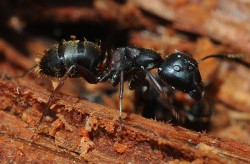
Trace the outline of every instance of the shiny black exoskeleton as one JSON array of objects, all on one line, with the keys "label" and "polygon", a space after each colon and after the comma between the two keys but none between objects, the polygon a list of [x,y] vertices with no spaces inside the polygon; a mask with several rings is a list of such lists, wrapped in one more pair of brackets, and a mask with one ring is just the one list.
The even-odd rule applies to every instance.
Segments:
[{"label": "shiny black exoskeleton", "polygon": [[118,48],[105,59],[105,63],[106,67],[102,74],[98,76],[100,82],[106,81],[108,80],[113,84],[111,85],[116,86],[120,81],[121,83],[121,73],[124,72],[124,81],[128,80],[130,83],[130,87],[131,89],[135,87],[135,85],[139,85],[147,82],[145,80],[146,72],[144,71],[148,71],[154,68],[159,66],[163,61],[163,60],[158,52],[148,49],[140,48],[133,46],[126,46],[128,47],[124,47]]},{"label": "shiny black exoskeleton", "polygon": [[158,73],[160,78],[168,84],[174,88],[175,88],[189,94],[189,95],[197,101],[199,101],[200,100],[204,90],[204,88],[198,66],[198,62],[190,56],[182,52],[175,51],[177,52],[170,54],[160,66],[158,69]]},{"label": "shiny black exoskeleton", "polygon": [[75,78],[83,77],[88,83],[97,84],[95,83],[110,81],[114,87],[120,83],[120,126],[122,125],[121,121],[122,111],[122,103],[124,82],[129,81],[129,89],[135,89],[139,86],[145,86],[149,88],[148,78],[164,100],[165,101],[170,112],[177,120],[183,120],[185,119],[192,120],[189,114],[181,113],[174,109],[171,100],[170,101],[171,96],[164,92],[164,91],[159,83],[150,72],[151,69],[158,68],[158,72],[159,78],[167,84],[174,88],[189,94],[194,100],[199,101],[204,93],[204,88],[198,66],[198,63],[211,57],[224,57],[229,58],[233,55],[220,55],[222,54],[211,55],[197,61],[190,56],[182,52],[177,51],[167,56],[165,60],[163,60],[158,52],[150,49],[140,48],[133,46],[120,47],[109,53],[102,53],[99,45],[88,41],[73,40],[69,41],[63,41],[47,51],[45,51],[45,54],[38,65],[31,68],[38,68],[38,72],[48,76],[60,78],[60,82],[50,96],[48,101],[46,110],[44,111],[39,123],[41,122],[43,118],[47,113],[56,93],[59,91],[68,77]]},{"label": "shiny black exoskeleton", "polygon": [[[59,44],[55,45],[54,47],[47,51],[45,51],[45,54],[41,60],[38,66],[39,70],[39,73],[49,76],[59,78],[63,77],[70,68],[72,69],[67,76],[74,78],[83,77],[87,82],[92,83],[96,83],[98,82],[96,78],[98,69],[97,67],[100,60],[100,52],[101,52],[100,48],[97,44],[87,41],[71,40],[73,41],[63,41]],[[71,67],[74,66],[74,68]]]}]

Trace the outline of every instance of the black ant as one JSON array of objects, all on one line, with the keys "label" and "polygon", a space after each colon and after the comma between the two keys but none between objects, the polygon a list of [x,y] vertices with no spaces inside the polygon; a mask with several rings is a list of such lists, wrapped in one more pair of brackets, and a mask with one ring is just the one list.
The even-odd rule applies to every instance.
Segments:
[{"label": "black ant", "polygon": [[41,117],[38,123],[38,127],[42,121],[43,117],[47,115],[52,102],[56,95],[64,84],[67,78],[76,78],[83,77],[88,83],[95,84],[108,81],[114,86],[117,86],[120,82],[119,97],[119,112],[120,128],[122,128],[122,104],[124,85],[124,81],[129,81],[129,88],[133,90],[138,86],[145,86],[149,89],[149,83],[145,76],[147,76],[166,103],[171,114],[178,120],[182,121],[186,119],[191,120],[195,118],[191,115],[183,112],[179,112],[172,107],[171,101],[158,82],[150,72],[154,68],[158,68],[158,74],[160,79],[165,83],[173,88],[189,94],[194,100],[199,101],[204,93],[204,87],[199,69],[198,64],[209,58],[240,58],[244,55],[230,55],[217,54],[207,56],[197,61],[187,54],[186,53],[177,51],[167,56],[166,59],[162,59],[159,52],[149,49],[141,48],[134,46],[119,47],[110,53],[101,53],[101,49],[99,45],[88,41],[75,40],[65,41],[65,40],[46,51],[40,62],[29,70],[37,69],[40,74],[46,75],[52,77],[61,78],[58,85],[51,94],[47,103],[46,108]]}]

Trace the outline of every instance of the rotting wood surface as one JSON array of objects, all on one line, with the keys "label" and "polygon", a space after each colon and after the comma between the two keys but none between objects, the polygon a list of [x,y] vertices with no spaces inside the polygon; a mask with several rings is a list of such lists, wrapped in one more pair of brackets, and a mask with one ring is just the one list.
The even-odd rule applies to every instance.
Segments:
[{"label": "rotting wood surface", "polygon": [[167,20],[172,21],[175,28],[208,36],[225,44],[228,44],[236,48],[236,47],[242,50],[242,51],[249,52],[250,48],[250,36],[249,19],[250,5],[248,1],[235,1],[231,0],[227,1],[223,0],[201,1],[178,1],[160,0],[156,2],[152,0],[135,0],[136,4],[145,10]]},{"label": "rotting wood surface", "polygon": [[134,114],[128,115],[123,112],[123,129],[119,132],[118,112],[85,100],[62,95],[50,109],[56,111],[58,118],[52,123],[43,123],[39,128],[38,132],[43,133],[48,135],[36,135],[32,143],[31,136],[33,135],[35,124],[39,118],[48,98],[49,92],[39,92],[39,87],[31,83],[25,86],[16,84],[7,80],[2,76],[0,81],[1,103],[1,143],[1,155],[4,160],[14,160],[18,162],[36,161],[43,162],[47,161],[65,163],[76,161],[109,162],[119,163],[120,162],[153,162],[174,161],[178,162],[182,161],[191,162],[217,162],[221,163],[236,162],[250,162],[250,146],[233,140],[210,137],[206,134],[196,132],[185,129],[181,127],[175,127],[168,124],[157,122],[153,120],[146,119]]}]

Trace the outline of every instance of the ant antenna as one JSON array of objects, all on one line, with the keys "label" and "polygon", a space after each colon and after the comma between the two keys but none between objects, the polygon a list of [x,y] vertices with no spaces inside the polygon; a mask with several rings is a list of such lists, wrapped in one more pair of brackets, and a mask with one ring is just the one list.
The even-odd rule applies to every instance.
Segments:
[{"label": "ant antenna", "polygon": [[209,55],[197,61],[198,63],[198,64],[209,58],[219,58],[230,59],[243,65],[247,67],[250,67],[250,63],[249,63],[245,61],[239,59],[241,58],[245,58],[250,57],[250,55],[244,54],[216,54],[212,55]]},{"label": "ant antenna", "polygon": [[39,65],[37,64],[33,66],[28,70],[22,74],[16,76],[12,76],[9,78],[20,78],[25,76],[29,74],[33,71],[34,71],[34,69]]}]

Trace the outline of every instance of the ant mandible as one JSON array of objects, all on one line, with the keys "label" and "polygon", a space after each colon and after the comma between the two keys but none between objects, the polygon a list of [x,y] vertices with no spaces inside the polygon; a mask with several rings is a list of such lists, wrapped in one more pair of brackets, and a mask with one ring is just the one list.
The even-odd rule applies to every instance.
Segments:
[{"label": "ant mandible", "polygon": [[149,89],[149,83],[146,77],[146,75],[153,85],[165,101],[170,112],[177,120],[182,120],[186,119],[193,120],[192,116],[185,113],[178,112],[172,107],[171,102],[159,83],[150,72],[153,68],[158,68],[158,75],[161,80],[175,89],[188,93],[191,97],[197,101],[201,99],[204,91],[204,87],[199,69],[198,64],[209,58],[239,58],[244,57],[244,55],[238,54],[217,54],[207,56],[197,61],[186,53],[177,51],[167,56],[165,60],[161,58],[160,53],[151,49],[141,48],[134,46],[119,47],[110,53],[101,53],[101,48],[98,44],[85,40],[82,41],[73,39],[69,41],[64,40],[50,49],[46,51],[40,62],[34,66],[27,72],[22,75],[23,76],[35,69],[37,69],[38,73],[52,77],[61,78],[58,85],[50,95],[44,111],[38,123],[38,127],[47,114],[57,92],[58,93],[68,77],[73,78],[83,77],[88,83],[95,84],[108,81],[114,86],[117,86],[120,82],[119,94],[119,110],[120,130],[122,127],[122,104],[124,85],[124,81],[129,81],[129,88],[133,90],[138,86],[145,86]]}]

